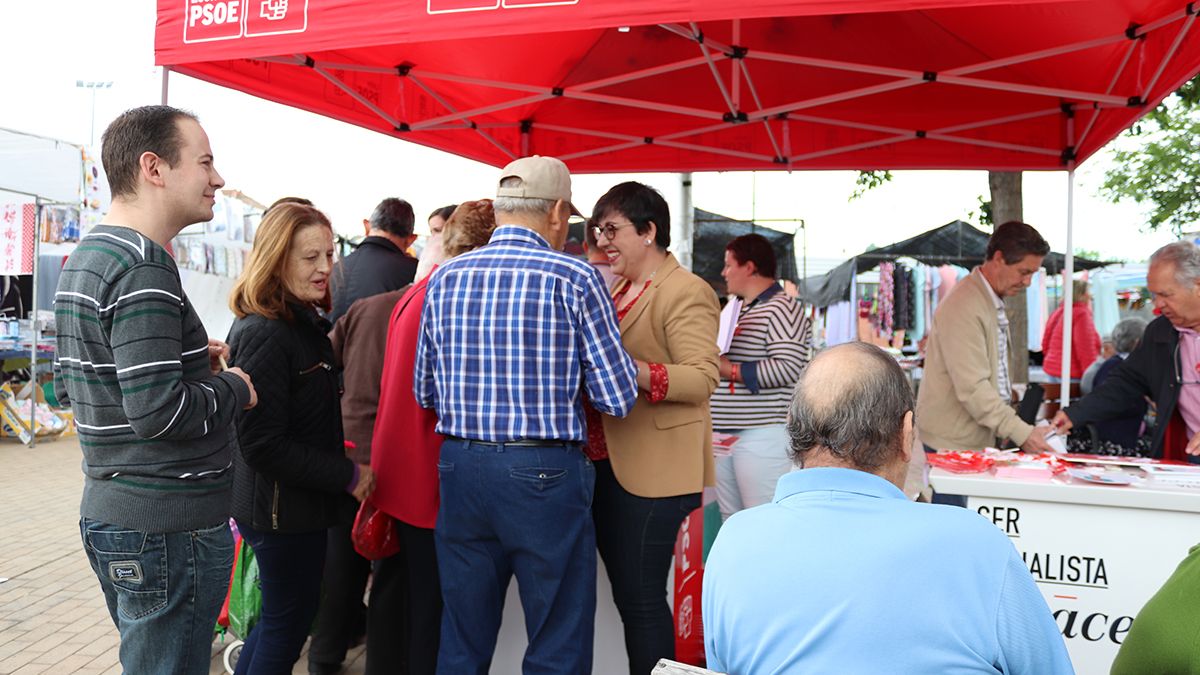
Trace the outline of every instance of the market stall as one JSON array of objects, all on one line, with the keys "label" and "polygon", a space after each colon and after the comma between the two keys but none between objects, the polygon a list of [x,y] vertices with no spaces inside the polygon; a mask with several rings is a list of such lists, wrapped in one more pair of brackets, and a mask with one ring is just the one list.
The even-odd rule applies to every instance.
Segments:
[{"label": "market stall", "polygon": [[[952,284],[985,259],[989,234],[963,221],[955,221],[899,242],[864,251],[825,273],[803,279],[799,285],[799,299],[821,309],[828,346],[855,339],[863,339],[900,348],[906,341],[914,345],[926,334],[938,302],[948,294]],[[1041,346],[1041,325],[1033,319],[1045,304],[1040,296],[1030,297],[1030,345]],[[1066,258],[1063,253],[1051,252],[1044,258],[1043,267],[1050,276],[1058,274],[1065,268]],[[868,292],[859,291],[858,276],[875,268],[880,270],[880,284]],[[1075,263],[1083,270],[1097,269],[1108,263],[1076,258]],[[1042,277],[1036,281],[1041,287],[1046,280]]]},{"label": "market stall", "polygon": [[1060,463],[1063,470],[1055,474],[1046,464],[1028,460],[994,467],[979,473],[954,473],[937,467],[932,470],[929,478],[935,491],[967,496],[967,507],[981,514],[1005,533],[1019,551],[1046,600],[1065,639],[1074,666],[1079,673],[1106,673],[1138,611],[1166,580],[1196,542],[1200,526],[1200,467],[1139,459],[1095,458],[1095,463],[1083,463],[1087,456],[1075,456],[1076,461]]},{"label": "market stall", "polygon": [[[0,356],[6,372],[28,364],[31,386],[16,389],[6,384],[0,391],[0,411],[5,427],[32,447],[40,434],[62,432],[69,423],[49,410],[41,399],[38,378],[39,367],[46,371],[54,356],[54,342],[43,333],[52,320],[53,291],[63,259],[91,218],[96,219],[109,198],[101,173],[83,146],[63,141],[0,128],[0,273],[18,282],[27,277],[30,296],[8,306],[10,313],[0,334]],[[43,244],[50,249],[42,257]]]}]

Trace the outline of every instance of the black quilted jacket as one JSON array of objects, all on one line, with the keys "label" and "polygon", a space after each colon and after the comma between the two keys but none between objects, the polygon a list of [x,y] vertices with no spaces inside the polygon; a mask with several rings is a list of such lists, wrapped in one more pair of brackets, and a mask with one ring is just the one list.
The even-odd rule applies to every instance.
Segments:
[{"label": "black quilted jacket", "polygon": [[254,315],[235,321],[228,339],[231,349],[230,365],[240,367],[250,375],[258,396],[258,406],[244,413],[237,426],[240,451],[234,453],[233,517],[260,531],[297,532],[317,530],[352,521],[357,503],[345,490],[353,478],[354,464],[345,456],[340,412],[338,375],[327,331],[329,324],[310,308],[292,303],[293,320],[271,320]]}]

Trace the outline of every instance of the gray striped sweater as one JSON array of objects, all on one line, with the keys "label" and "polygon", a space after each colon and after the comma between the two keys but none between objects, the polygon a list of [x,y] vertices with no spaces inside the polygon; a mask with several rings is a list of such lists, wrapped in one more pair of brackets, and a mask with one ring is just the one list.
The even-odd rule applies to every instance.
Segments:
[{"label": "gray striped sweater", "polygon": [[212,375],[207,350],[208,337],[201,321],[184,294],[175,262],[162,247],[130,228],[102,224],[93,229],[66,261],[55,298],[57,337],[55,380],[58,399],[70,403],[78,426],[85,478],[81,516],[146,532],[172,532],[211,527],[229,517],[232,451],[236,448],[235,417],[249,400],[249,389],[235,374]]},{"label": "gray striped sweater", "polygon": [[793,389],[801,373],[813,356],[812,320],[805,314],[803,304],[785,294],[777,284],[770,287],[752,303],[743,308],[726,358],[740,365],[743,382],[736,383],[731,394],[730,381],[722,379],[710,400],[714,429],[733,430],[779,425],[785,423]]}]

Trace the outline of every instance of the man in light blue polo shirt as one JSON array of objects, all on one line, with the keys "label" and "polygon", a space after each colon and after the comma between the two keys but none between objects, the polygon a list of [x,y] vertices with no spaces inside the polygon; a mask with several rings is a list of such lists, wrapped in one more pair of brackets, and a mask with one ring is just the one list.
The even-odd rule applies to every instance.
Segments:
[{"label": "man in light blue polo shirt", "polygon": [[902,371],[888,354],[866,343],[851,343],[828,349],[813,360],[798,382],[787,425],[791,449],[800,470],[782,476],[778,483],[774,502],[736,514],[723,526],[706,563],[702,599],[707,668],[732,675],[800,673],[990,673],[1054,675],[1073,672],[1063,640],[1047,606],[1012,544],[999,530],[971,510],[911,502],[901,491],[913,444],[913,397]]}]

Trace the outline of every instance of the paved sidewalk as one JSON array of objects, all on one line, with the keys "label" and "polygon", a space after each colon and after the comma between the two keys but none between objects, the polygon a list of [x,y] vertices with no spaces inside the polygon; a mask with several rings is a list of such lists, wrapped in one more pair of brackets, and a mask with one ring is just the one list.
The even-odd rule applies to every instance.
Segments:
[{"label": "paved sidewalk", "polygon": [[[82,484],[78,441],[69,439],[46,442],[31,450],[11,439],[0,439],[0,580],[0,643],[0,675],[121,673],[118,655],[118,634],[108,614],[100,587],[83,553],[78,532],[78,507]],[[364,673],[365,656],[361,647],[350,652],[344,673],[351,675]],[[211,674],[223,673],[220,640],[215,640]],[[302,656],[293,673],[306,674],[306,656]]]}]

